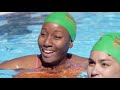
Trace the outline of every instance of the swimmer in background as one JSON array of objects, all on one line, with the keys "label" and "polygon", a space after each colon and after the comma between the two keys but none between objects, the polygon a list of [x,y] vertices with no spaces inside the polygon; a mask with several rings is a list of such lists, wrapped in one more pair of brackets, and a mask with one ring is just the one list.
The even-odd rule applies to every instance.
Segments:
[{"label": "swimmer in background", "polygon": [[88,69],[88,74],[89,78],[120,78],[120,33],[110,33],[103,35],[99,40],[93,47],[90,55]]},{"label": "swimmer in background", "polygon": [[82,57],[68,53],[68,49],[73,47],[73,43],[75,39],[76,35],[76,23],[74,19],[69,13],[65,12],[55,12],[50,14],[45,18],[44,23],[42,27],[41,32],[38,38],[38,43],[41,53],[40,55],[31,55],[18,58],[16,58],[12,60],[5,62],[1,64],[0,63],[0,68],[3,69],[26,69],[43,68],[49,68],[53,69],[54,68],[58,68],[62,66],[64,67],[64,70],[72,69],[75,70],[79,69],[85,71],[87,70],[88,60],[87,58]]}]

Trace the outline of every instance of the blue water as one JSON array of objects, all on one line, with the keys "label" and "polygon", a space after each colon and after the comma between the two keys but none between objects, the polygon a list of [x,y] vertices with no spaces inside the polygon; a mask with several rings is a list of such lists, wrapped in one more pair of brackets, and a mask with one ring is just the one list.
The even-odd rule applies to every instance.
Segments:
[{"label": "blue water", "polygon": [[[52,13],[50,12],[26,12],[28,13],[23,12],[19,12],[19,13],[4,15],[0,16],[0,63],[7,61],[14,58],[23,56],[27,55],[36,54],[40,54],[40,53],[37,42],[38,36],[39,35],[43,20],[47,14]],[[70,12],[70,13],[75,19],[77,23],[77,35],[73,48],[69,50],[69,53],[75,54],[79,56],[86,57],[88,58],[92,47],[95,43],[100,37],[102,35],[109,32],[120,32],[120,12]],[[11,71],[5,70],[0,70],[0,78],[5,77],[11,78],[11,75],[15,74],[15,71],[9,70]]]}]

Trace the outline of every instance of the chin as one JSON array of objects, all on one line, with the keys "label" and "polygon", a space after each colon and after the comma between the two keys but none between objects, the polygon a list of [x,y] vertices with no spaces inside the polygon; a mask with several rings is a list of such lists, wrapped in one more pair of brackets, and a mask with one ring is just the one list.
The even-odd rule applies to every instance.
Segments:
[{"label": "chin", "polygon": [[46,63],[54,63],[56,61],[51,58],[43,58],[43,61]]}]

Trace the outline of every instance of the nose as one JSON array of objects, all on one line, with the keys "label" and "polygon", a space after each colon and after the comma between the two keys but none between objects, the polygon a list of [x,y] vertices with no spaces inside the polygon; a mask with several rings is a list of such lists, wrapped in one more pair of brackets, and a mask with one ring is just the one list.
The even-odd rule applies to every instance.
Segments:
[{"label": "nose", "polygon": [[47,37],[44,42],[44,47],[52,47],[53,43],[52,45],[52,39],[49,37]]},{"label": "nose", "polygon": [[91,75],[91,77],[95,77],[99,75],[99,69],[96,65],[92,70]]}]

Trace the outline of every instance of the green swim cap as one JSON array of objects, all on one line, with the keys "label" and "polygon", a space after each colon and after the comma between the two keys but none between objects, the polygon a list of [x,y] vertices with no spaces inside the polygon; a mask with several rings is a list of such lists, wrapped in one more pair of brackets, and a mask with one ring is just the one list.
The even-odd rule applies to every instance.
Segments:
[{"label": "green swim cap", "polygon": [[43,22],[50,22],[58,24],[64,27],[68,32],[69,33],[72,40],[73,42],[75,40],[76,34],[76,23],[74,19],[69,13],[65,12],[56,12],[52,13],[46,17],[45,21]]},{"label": "green swim cap", "polygon": [[92,50],[93,51],[97,50],[100,51],[104,52],[110,55],[116,59],[116,61],[120,63],[120,33],[109,33],[104,35],[103,35],[93,47]]}]

